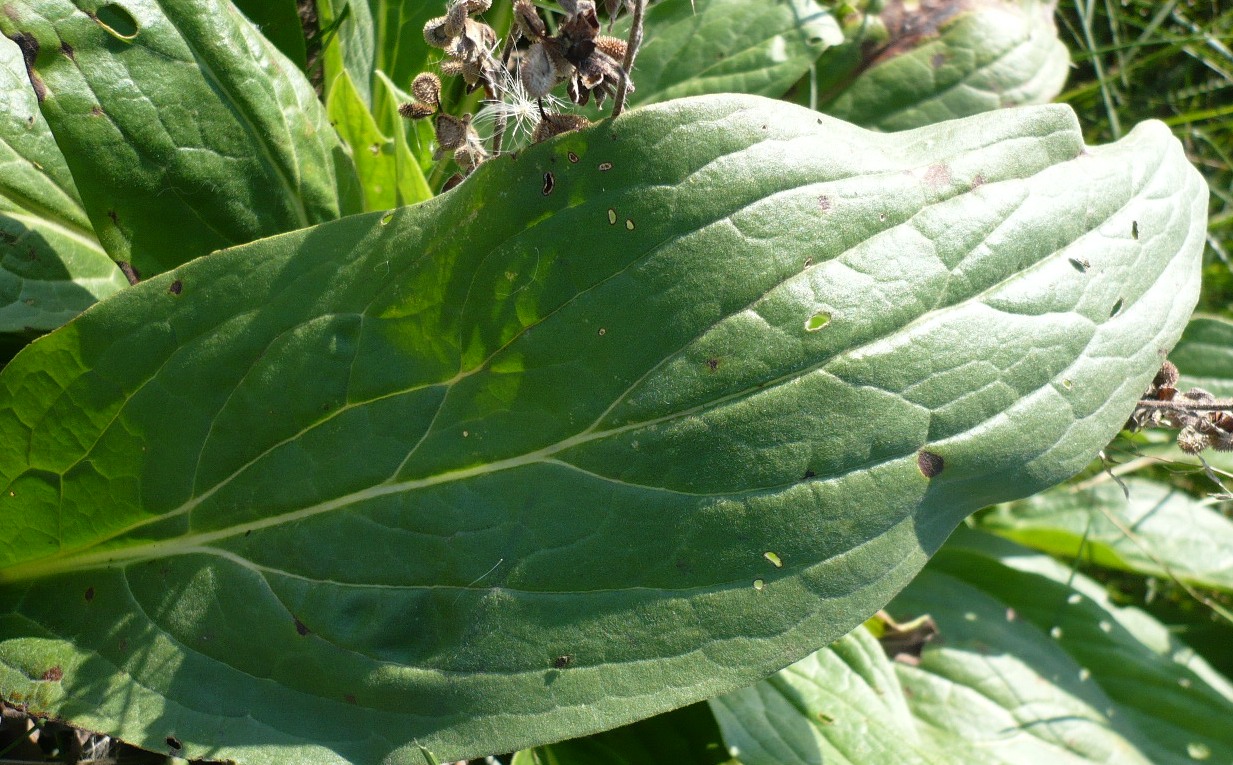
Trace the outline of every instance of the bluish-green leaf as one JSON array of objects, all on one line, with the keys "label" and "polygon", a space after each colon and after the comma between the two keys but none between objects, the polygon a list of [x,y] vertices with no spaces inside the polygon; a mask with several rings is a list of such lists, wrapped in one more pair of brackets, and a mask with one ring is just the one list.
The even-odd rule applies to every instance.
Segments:
[{"label": "bluish-green leaf", "polygon": [[892,1],[876,20],[849,27],[850,43],[827,52],[818,63],[820,91],[814,98],[821,110],[846,120],[884,130],[901,130],[1009,106],[1047,102],[1060,92],[1069,68],[1069,54],[1059,39],[1052,16],[1055,3],[1044,0],[971,0],[964,2],[910,4]]},{"label": "bluish-green leaf", "polygon": [[93,233],[64,160],[38,108],[36,98],[28,82],[21,52],[15,43],[0,38],[0,334],[15,333],[23,335],[53,330],[102,298],[128,285],[123,275],[105,253]]},{"label": "bluish-green leaf", "polygon": [[864,627],[756,685],[710,701],[732,753],[745,765],[879,765],[886,763],[956,765],[1036,765],[1043,762],[1152,764],[1228,761],[1233,752],[1233,736],[1221,721],[1233,714],[1233,686],[1168,634],[1164,626],[1139,610],[1113,606],[1097,584],[1040,556],[982,535],[961,534],[959,544],[949,544],[888,608],[899,617],[929,614],[940,630],[918,657],[891,661]]},{"label": "bluish-green leaf", "polygon": [[[637,90],[631,97],[632,103],[652,103],[692,95],[733,92],[779,97],[804,74],[826,48],[843,42],[843,36],[832,14],[813,0],[788,0],[784,2],[766,2],[762,0],[664,0],[649,7],[645,21],[645,42],[637,57],[633,77]],[[616,28],[619,35],[627,34],[628,21]]]},{"label": "bluish-green leaf", "polygon": [[102,4],[85,0],[29,0],[0,15],[0,29],[23,46],[42,112],[64,153],[94,229],[110,256],[149,276],[213,250],[321,222],[359,209],[353,168],[304,74],[266,41],[232,5],[224,0],[124,0]]},{"label": "bluish-green leaf", "polygon": [[1032,548],[1108,567],[1147,575],[1171,577],[1190,585],[1233,592],[1233,523],[1209,502],[1201,501],[1170,486],[1153,481],[1131,478],[1118,483],[1105,482],[1080,490],[1061,487],[997,509],[981,517],[981,526]]},{"label": "bluish-green leaf", "polygon": [[1034,493],[1081,469],[1118,429],[1183,327],[1197,295],[1207,190],[1166,127],[1146,123],[1113,147],[1086,147],[1068,107],[1005,111],[896,136],[871,133],[784,103],[737,96],[670,101],[486,164],[457,189],[410,209],[354,217],[217,253],[125,291],[22,353],[0,375],[0,691],[9,699],[155,748],[173,734],[189,757],[404,763],[424,746],[448,761],[596,732],[744,686],[844,634],[898,592],[965,515],[984,505]]}]

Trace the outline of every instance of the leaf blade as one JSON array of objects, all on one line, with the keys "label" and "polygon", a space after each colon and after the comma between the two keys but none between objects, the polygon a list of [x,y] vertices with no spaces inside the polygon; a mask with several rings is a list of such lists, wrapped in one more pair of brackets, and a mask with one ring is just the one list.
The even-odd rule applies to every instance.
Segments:
[{"label": "leaf blade", "polygon": [[[1155,346],[1179,335],[1197,286],[1204,188],[1165,129],[1148,126],[1113,148],[1085,150],[1070,111],[1054,107],[993,115],[903,136],[880,136],[761,98],[693,98],[651,108],[486,165],[455,191],[392,215],[357,216],[217,254],[132,289],[24,353],[0,375],[0,493],[6,613],[62,629],[38,604],[70,600],[80,653],[56,709],[96,707],[124,720],[120,692],[101,699],[115,666],[146,673],[141,703],[162,710],[155,722],[124,734],[156,742],[173,730],[190,757],[218,745],[209,714],[175,702],[196,677],[216,677],[208,708],[250,717],[242,740],[295,742],[308,757],[377,760],[421,743],[449,759],[527,746],[622,723],[741,686],[848,629],[905,584],[964,515],[992,499],[1035,490],[1080,469],[1119,426],[1158,364]],[[943,373],[1014,339],[1004,376],[1026,392],[1006,411],[980,375],[959,383]],[[1079,194],[1116,188],[1085,217],[1060,215],[1056,188]],[[1032,371],[1015,365],[1041,337],[1060,338]],[[126,652],[117,650],[114,618],[87,619],[82,608],[125,615]],[[316,735],[296,726],[314,708],[338,724]],[[417,741],[364,740],[374,720]],[[1090,252],[1091,274],[1078,274],[1066,260],[1072,246]],[[1130,241],[1130,215],[1159,235]],[[819,308],[833,317],[820,332],[806,327]],[[24,643],[15,637],[0,652],[12,664]],[[888,309],[884,289],[906,297]]]}]

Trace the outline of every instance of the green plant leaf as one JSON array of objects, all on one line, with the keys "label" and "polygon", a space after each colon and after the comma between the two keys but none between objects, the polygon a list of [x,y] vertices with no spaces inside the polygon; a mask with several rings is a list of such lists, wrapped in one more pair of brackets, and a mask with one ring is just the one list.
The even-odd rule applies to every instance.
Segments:
[{"label": "green plant leaf", "polygon": [[1182,390],[1195,386],[1201,387],[1219,397],[1233,397],[1233,322],[1217,317],[1202,316],[1192,319],[1175,348],[1170,354],[1170,360],[1177,365],[1182,376],[1177,386]]},{"label": "green plant leaf", "polygon": [[237,7],[282,54],[288,58],[302,71],[307,70],[307,55],[305,33],[298,12],[296,0],[232,0]]},{"label": "green plant leaf", "polygon": [[125,287],[129,283],[105,253],[93,233],[64,160],[38,108],[36,98],[26,77],[22,54],[16,44],[0,38],[0,334],[28,334],[44,332],[60,326],[93,303]]},{"label": "green plant leaf", "polygon": [[728,95],[657,105],[485,164],[457,189],[415,207],[349,218],[215,254],[125,291],[17,355],[0,378],[0,693],[37,709],[159,749],[174,735],[182,756],[398,763],[422,744],[447,761],[546,743],[620,725],[744,686],[844,634],[897,593],[968,512],[1044,489],[1081,469],[1118,429],[1186,322],[1198,289],[1207,190],[1166,127],[1148,122],[1111,147],[1086,148],[1068,107],[1004,111],[895,136],[869,132],[785,103]]},{"label": "green plant leaf", "polygon": [[348,72],[344,70],[337,75],[327,99],[326,108],[330,121],[350,148],[361,182],[365,210],[386,210],[398,204],[398,161],[396,157],[394,140],[382,134],[368,108],[361,99]]},{"label": "green plant leaf", "polygon": [[315,0],[318,11],[319,28],[330,31],[322,54],[324,66],[324,87],[327,98],[344,70],[350,75],[351,85],[365,106],[371,106],[371,80],[375,62],[374,24],[367,0]]},{"label": "green plant leaf", "polygon": [[1233,693],[1228,682],[1170,636],[1164,626],[1139,610],[1113,606],[1096,583],[1063,569],[1047,558],[979,534],[959,534],[962,546],[949,543],[889,607],[895,615],[930,614],[940,632],[918,655],[892,662],[864,627],[756,685],[710,701],[728,744],[744,765],[788,765],[905,763],[1037,765],[1042,762],[1085,763],[1185,763],[1207,759],[1224,763],[1233,752],[1233,736],[1221,721],[1233,713]]},{"label": "green plant leaf", "polygon": [[1106,567],[1148,575],[1172,577],[1191,585],[1233,592],[1233,523],[1208,503],[1159,482],[1128,477],[1121,486],[1109,481],[1079,490],[1061,487],[999,508],[981,516],[981,527],[1007,538],[1045,552],[1088,561]]},{"label": "green plant leaf", "polygon": [[669,762],[675,765],[723,765],[732,763],[728,756],[712,713],[705,703],[699,703],[610,731],[516,753],[510,765],[639,765],[656,762]]},{"label": "green plant leaf", "polygon": [[[404,2],[400,0],[368,0],[374,27],[375,46],[374,57],[376,69],[385,73],[392,82],[403,88],[409,87],[411,82],[416,75],[429,69],[430,49],[424,40],[423,29],[428,20],[445,14],[447,4],[433,0],[422,2]],[[379,112],[381,105],[378,100],[373,112]],[[380,94],[373,93],[379,100]]]},{"label": "green plant leaf", "polygon": [[1069,53],[1058,38],[1052,15],[1054,3],[1041,0],[969,0],[965,2],[926,3],[909,9],[905,2],[888,2],[880,16],[869,24],[850,27],[850,44],[830,49],[817,64],[821,80],[815,100],[821,110],[845,120],[883,130],[902,130],[1009,106],[1047,102],[1061,91],[1069,66]]},{"label": "green plant leaf", "polygon": [[[660,102],[680,97],[712,93],[738,92],[778,97],[807,72],[815,60],[829,46],[843,43],[844,37],[831,13],[812,0],[791,0],[771,3],[760,0],[665,0],[649,7],[645,20],[645,41],[636,59],[633,80],[637,88],[630,101],[639,104]],[[618,36],[627,35],[628,20],[617,25]]]},{"label": "green plant leaf", "polygon": [[374,74],[374,108],[385,109],[384,115],[377,114],[378,124],[387,124],[393,136],[397,199],[398,206],[415,203],[431,198],[433,194],[426,180],[426,174],[433,167],[431,146],[432,129],[425,121],[408,121],[399,115],[398,106],[411,100],[411,96],[403,92],[381,71],[377,70]]},{"label": "green plant leaf", "polygon": [[113,259],[131,264],[142,276],[149,276],[217,249],[324,221],[359,209],[353,167],[304,74],[267,42],[230,3],[219,0],[128,0],[103,4],[92,16],[65,0],[31,0],[0,14],[0,29],[22,45],[42,111],[65,156],[97,236]]}]

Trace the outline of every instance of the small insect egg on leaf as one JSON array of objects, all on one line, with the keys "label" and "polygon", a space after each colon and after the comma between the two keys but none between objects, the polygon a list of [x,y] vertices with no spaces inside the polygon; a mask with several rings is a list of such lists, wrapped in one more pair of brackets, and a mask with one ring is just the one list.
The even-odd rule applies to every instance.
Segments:
[{"label": "small insect egg on leaf", "polygon": [[617,213],[614,209],[610,208],[608,210],[608,218],[610,225],[615,225],[618,219]]},{"label": "small insect egg on leaf", "polygon": [[626,229],[631,231],[635,229],[635,222],[631,219],[626,219],[625,224]]}]

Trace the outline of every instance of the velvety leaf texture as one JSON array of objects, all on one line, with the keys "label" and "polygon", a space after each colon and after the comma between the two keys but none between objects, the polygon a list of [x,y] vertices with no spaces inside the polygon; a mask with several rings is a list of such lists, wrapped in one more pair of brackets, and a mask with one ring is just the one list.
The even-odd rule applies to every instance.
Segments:
[{"label": "velvety leaf texture", "polygon": [[66,158],[97,236],[113,259],[130,264],[142,276],[150,276],[213,250],[329,220],[360,209],[354,169],[304,73],[274,48],[227,0],[126,0],[106,3],[62,0],[34,0],[5,6],[0,28],[21,46],[40,107]]},{"label": "velvety leaf texture", "polygon": [[483,165],[462,187],[415,207],[349,218],[219,253],[127,290],[20,354],[0,376],[0,688],[7,698],[158,749],[173,735],[182,754],[261,762],[301,761],[411,762],[424,746],[448,761],[599,731],[746,685],[849,631],[904,586],[963,517],[979,507],[1036,492],[1080,470],[1117,430],[1183,327],[1197,295],[1207,189],[1162,124],[1145,124],[1113,147],[1086,148],[1068,107],[1010,110],[894,136],[868,132],[795,106],[746,95],[670,101]]}]

